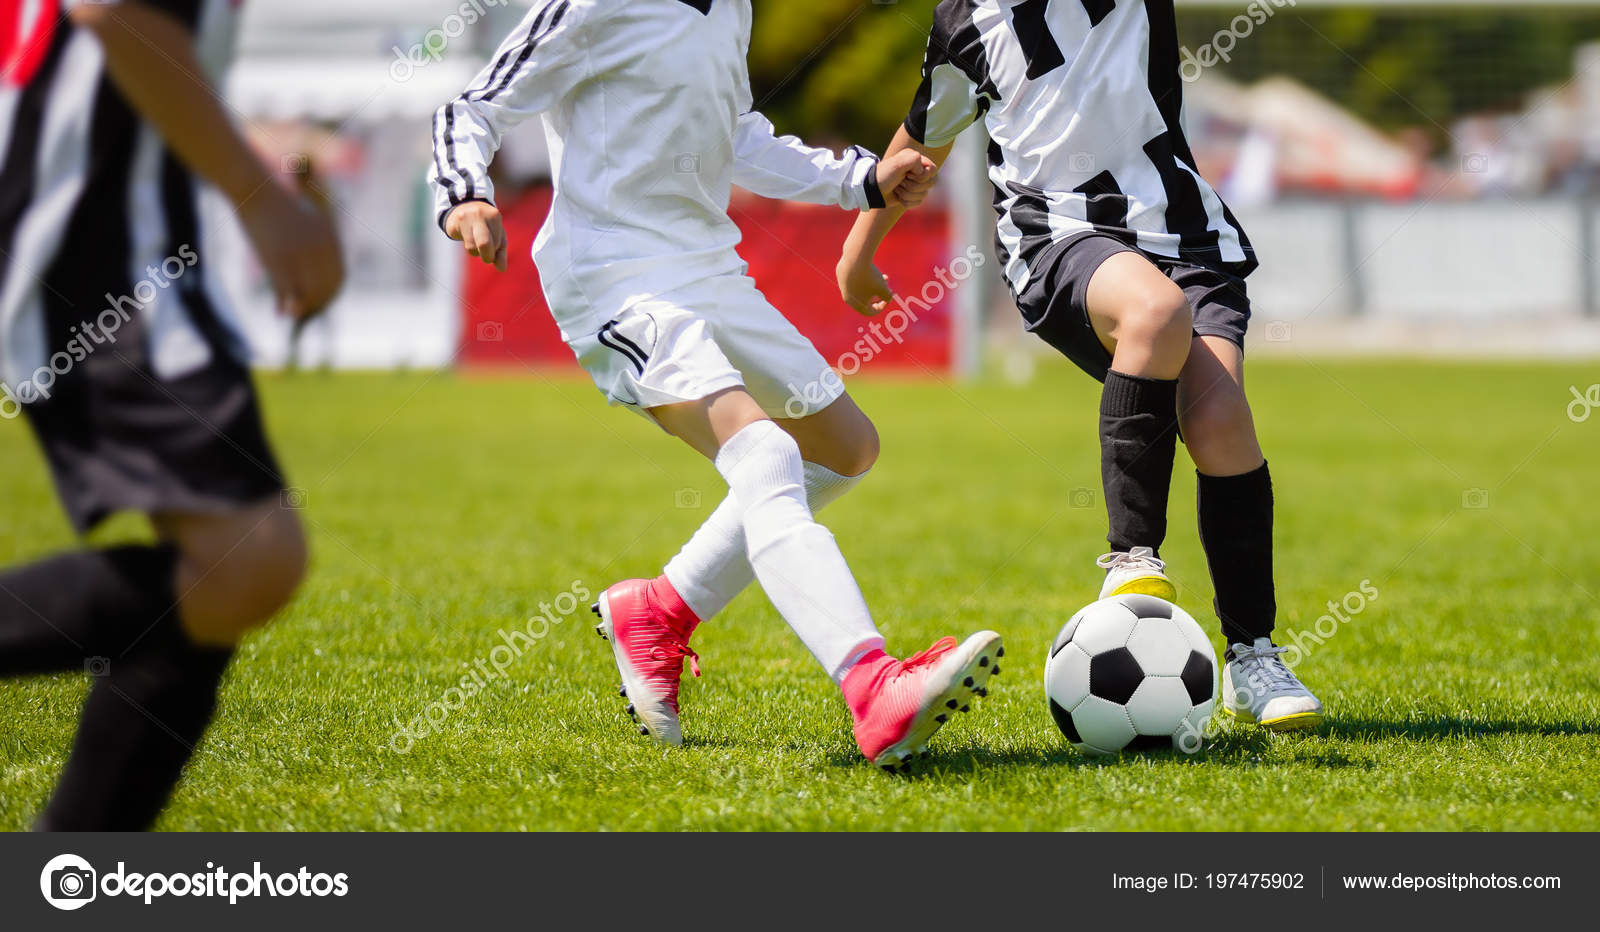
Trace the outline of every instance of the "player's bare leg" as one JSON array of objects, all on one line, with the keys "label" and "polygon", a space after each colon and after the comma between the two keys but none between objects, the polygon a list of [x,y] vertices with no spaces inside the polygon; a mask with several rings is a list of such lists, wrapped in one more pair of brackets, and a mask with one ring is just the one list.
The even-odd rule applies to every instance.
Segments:
[{"label": "player's bare leg", "polygon": [[1244,386],[1243,351],[1230,340],[1216,336],[1196,336],[1180,380],[1179,409],[1184,440],[1197,469],[1199,535],[1207,556],[1216,594],[1215,606],[1228,645],[1223,686],[1223,708],[1233,717],[1278,731],[1314,727],[1322,721],[1323,706],[1281,659],[1283,651],[1271,642],[1276,613],[1273,571],[1273,500],[1270,473],[1259,443]]},{"label": "player's bare leg", "polygon": [[246,633],[266,623],[287,605],[307,572],[308,552],[304,529],[297,511],[276,497],[238,512],[215,514],[161,514],[151,519],[159,537],[175,544],[179,552],[176,579],[184,628],[197,643],[219,647],[233,647]]},{"label": "player's bare leg", "polygon": [[1159,550],[1166,533],[1166,514],[1177,433],[1177,379],[1187,360],[1194,321],[1186,295],[1157,267],[1138,253],[1120,252],[1105,260],[1089,281],[1086,301],[1092,327],[1113,359],[1103,390],[1099,425],[1102,448],[1102,476],[1109,521],[1111,551],[1098,561],[1106,573],[1100,597],[1135,593],[1173,600],[1177,591],[1165,574]]},{"label": "player's bare leg", "polygon": [[778,426],[796,440],[804,462],[824,467],[842,476],[859,477],[875,466],[880,450],[880,440],[875,426],[850,395],[845,394],[821,411],[803,418],[774,421]]}]

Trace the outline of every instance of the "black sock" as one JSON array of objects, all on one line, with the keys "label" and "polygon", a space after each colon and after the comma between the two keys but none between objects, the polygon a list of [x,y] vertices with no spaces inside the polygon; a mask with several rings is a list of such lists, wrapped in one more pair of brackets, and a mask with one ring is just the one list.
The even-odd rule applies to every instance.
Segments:
[{"label": "black sock", "polygon": [[1200,539],[1205,552],[1216,595],[1214,606],[1228,642],[1250,644],[1259,637],[1270,637],[1275,625],[1276,608],[1273,571],[1273,496],[1269,468],[1265,463],[1253,472],[1231,477],[1214,477],[1198,473],[1197,509]]},{"label": "black sock", "polygon": [[1099,423],[1102,453],[1102,476],[1110,527],[1108,541],[1113,551],[1126,552],[1137,546],[1147,546],[1158,552],[1166,536],[1167,510],[1177,435],[1177,381],[1130,376],[1111,370],[1105,379]]},{"label": "black sock", "polygon": [[94,677],[69,761],[47,808],[35,827],[44,830],[136,830],[148,827],[163,806],[214,712],[217,688],[233,651],[199,648],[182,629],[175,590],[176,550],[169,546],[128,546],[68,553],[0,574],[0,676],[87,669]]},{"label": "black sock", "polygon": [[127,546],[104,550],[85,550],[67,553],[0,574],[0,676],[66,671],[100,664],[100,658],[116,659],[149,634],[154,626],[178,626],[175,589],[176,550],[168,546]]},{"label": "black sock", "polygon": [[83,709],[80,725],[70,758],[47,807],[34,828],[43,831],[138,831],[148,828],[164,806],[209,723],[216,706],[218,689],[233,650],[200,648],[175,628],[162,630],[159,640],[141,644],[125,659],[114,659],[97,675]]}]

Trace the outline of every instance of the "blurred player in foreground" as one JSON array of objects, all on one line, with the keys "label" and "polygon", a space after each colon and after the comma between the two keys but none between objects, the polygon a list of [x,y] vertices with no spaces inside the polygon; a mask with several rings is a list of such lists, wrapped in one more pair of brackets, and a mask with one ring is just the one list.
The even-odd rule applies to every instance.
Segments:
[{"label": "blurred player in foreground", "polygon": [[[689,636],[754,579],[843,692],[861,752],[886,769],[903,769],[955,710],[964,710],[998,668],[1000,636],[984,631],[960,643],[949,637],[904,661],[890,656],[834,538],[812,514],[853,487],[877,459],[876,429],[833,378],[822,355],[758,292],[736,250],[741,234],[727,213],[732,184],[769,196],[858,209],[918,204],[933,182],[934,166],[912,150],[883,161],[858,148],[840,158],[782,136],[753,108],[746,61],[752,16],[749,0],[544,0],[535,6],[468,90],[439,110],[434,127],[436,185],[440,226],[471,255],[505,269],[509,247],[486,170],[507,127],[540,114],[551,149],[556,198],[533,249],[549,305],[567,343],[611,403],[638,411],[712,461],[729,486],[729,495],[657,579],[623,581],[604,591],[596,607],[641,733],[671,745],[681,742],[677,699],[684,660],[699,671]],[[804,418],[788,418],[789,386],[825,385]]]},{"label": "blurred player in foreground", "polygon": [[0,676],[84,670],[94,677],[70,759],[36,827],[42,830],[139,830],[151,824],[166,801],[214,713],[218,689],[238,640],[286,606],[305,573],[307,550],[300,518],[283,500],[284,482],[263,429],[240,338],[200,249],[198,185],[212,183],[230,199],[291,318],[319,312],[340,288],[344,268],[329,218],[279,186],[228,119],[209,79],[230,59],[239,4],[233,0],[46,0],[6,51],[0,96],[0,368],[7,417],[25,414],[43,448],[68,517],[84,533],[117,511],[148,514],[158,543],[78,550],[0,573]]},{"label": "blurred player in foreground", "polygon": [[[1173,0],[1071,0],[1006,4],[985,0],[945,0],[937,6],[919,92],[886,158],[911,150],[942,164],[957,136],[981,116],[991,139],[988,171],[996,191],[999,260],[1027,327],[1104,384],[1099,423],[1111,552],[1098,561],[1105,574],[1099,597],[1138,592],[1173,601],[1176,593],[1160,558],[1177,437],[1182,437],[1198,470],[1199,535],[1207,556],[1227,648],[1224,709],[1238,719],[1281,730],[1316,726],[1323,707],[1283,661],[1271,638],[1275,623],[1272,485],[1243,386],[1243,346],[1250,310],[1244,278],[1257,266],[1254,251],[1231,212],[1197,171],[1181,126],[1182,88]],[[862,313],[881,313],[892,296],[872,257],[903,211],[892,206],[862,215],[847,242],[838,270],[842,297]]]}]

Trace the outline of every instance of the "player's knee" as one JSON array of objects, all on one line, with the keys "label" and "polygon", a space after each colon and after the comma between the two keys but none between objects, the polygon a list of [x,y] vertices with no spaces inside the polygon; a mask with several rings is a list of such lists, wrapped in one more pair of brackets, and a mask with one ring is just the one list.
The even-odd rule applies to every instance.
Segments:
[{"label": "player's knee", "polygon": [[267,623],[290,603],[308,572],[309,552],[304,527],[294,511],[278,508],[238,535],[236,541],[226,553],[185,552],[186,576],[192,580],[183,594],[185,617],[192,634],[209,643],[232,643]]},{"label": "player's knee", "polygon": [[259,617],[255,624],[263,624],[289,604],[306,577],[309,565],[309,548],[303,524],[293,512],[285,510],[280,524],[263,544],[259,556],[262,580],[256,593],[256,606]]},{"label": "player's knee", "polygon": [[1193,316],[1190,304],[1181,289],[1168,281],[1143,290],[1126,304],[1120,313],[1115,336],[1117,343],[1147,352],[1152,372],[1171,371],[1174,375],[1186,361],[1192,337]]},{"label": "player's knee", "polygon": [[1193,331],[1193,316],[1189,302],[1181,289],[1170,285],[1150,288],[1131,301],[1122,314],[1119,323],[1119,342],[1130,339],[1158,348],[1180,348],[1186,351]]},{"label": "player's knee", "polygon": [[850,446],[840,464],[841,468],[835,467],[835,471],[846,476],[859,476],[867,472],[876,464],[881,452],[881,440],[875,425],[869,420],[863,418],[863,423],[854,433]]},{"label": "player's knee", "polygon": [[880,454],[881,442],[877,428],[868,416],[847,397],[837,402],[821,415],[815,429],[808,424],[797,436],[804,459],[844,476],[859,476],[873,468]]}]

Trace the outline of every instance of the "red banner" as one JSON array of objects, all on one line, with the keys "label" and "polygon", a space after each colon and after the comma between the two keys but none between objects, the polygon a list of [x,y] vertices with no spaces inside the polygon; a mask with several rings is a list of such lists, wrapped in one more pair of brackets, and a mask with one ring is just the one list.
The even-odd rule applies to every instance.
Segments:
[{"label": "red banner", "polygon": [[[742,196],[730,212],[745,235],[739,252],[750,265],[750,273],[768,299],[814,342],[824,357],[851,375],[854,369],[942,374],[950,367],[953,301],[939,274],[951,265],[948,213],[935,207],[912,211],[902,220],[880,254],[880,267],[905,302],[876,319],[861,317],[840,301],[834,276],[840,248],[856,215],[842,210]],[[536,270],[526,251],[548,211],[552,192],[541,187],[500,204],[514,251],[508,273],[499,274],[473,259],[468,262],[463,293],[463,330],[459,359],[463,365],[508,366],[575,365],[545,305]]]}]

